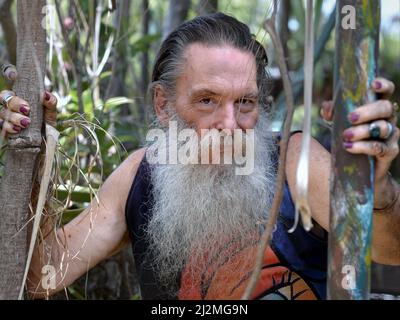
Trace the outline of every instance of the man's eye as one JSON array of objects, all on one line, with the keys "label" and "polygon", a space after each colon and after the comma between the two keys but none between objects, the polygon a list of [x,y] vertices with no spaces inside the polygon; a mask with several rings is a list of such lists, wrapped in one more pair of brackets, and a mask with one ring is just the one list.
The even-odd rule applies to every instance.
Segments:
[{"label": "man's eye", "polygon": [[200,104],[201,103],[205,105],[210,105],[212,103],[212,99],[210,98],[204,98],[200,100]]},{"label": "man's eye", "polygon": [[237,103],[240,109],[248,110],[254,108],[256,104],[256,102],[254,100],[250,99],[245,99],[245,98],[237,101]]}]

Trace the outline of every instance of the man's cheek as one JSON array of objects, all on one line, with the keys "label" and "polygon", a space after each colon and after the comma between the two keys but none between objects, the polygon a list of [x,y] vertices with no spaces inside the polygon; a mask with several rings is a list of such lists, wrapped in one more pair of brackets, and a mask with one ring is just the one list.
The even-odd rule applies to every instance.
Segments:
[{"label": "man's cheek", "polygon": [[253,112],[255,113],[243,114],[238,116],[238,123],[241,129],[245,130],[248,129],[254,129],[257,123],[259,116],[258,117],[258,112]]}]

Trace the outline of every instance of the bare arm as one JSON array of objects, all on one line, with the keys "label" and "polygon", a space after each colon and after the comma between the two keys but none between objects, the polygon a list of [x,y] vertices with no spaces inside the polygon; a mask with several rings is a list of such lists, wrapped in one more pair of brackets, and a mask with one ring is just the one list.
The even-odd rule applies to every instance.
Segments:
[{"label": "bare arm", "polygon": [[386,194],[389,198],[389,200],[383,203],[388,203],[393,204],[388,206],[387,210],[375,210],[373,218],[373,242],[372,259],[378,263],[390,265],[400,265],[400,186],[392,178],[388,177],[387,183],[387,187],[382,190],[384,191],[376,190],[375,193],[375,198],[384,198]]},{"label": "bare arm", "polygon": [[[331,167],[331,155],[314,139],[312,139],[310,149],[310,162],[311,174],[309,178],[309,201],[313,219],[326,230],[329,231],[329,198],[330,192],[329,183]],[[398,200],[390,211],[379,213],[374,211],[373,224],[372,257],[374,261],[384,264],[391,264],[396,265],[400,264],[400,201]],[[301,147],[301,133],[297,133],[291,137],[289,142],[287,168],[286,166],[287,179],[291,193],[294,199],[296,198],[296,173]],[[394,182],[394,186],[400,193],[400,186]],[[378,192],[375,196],[377,198],[382,193]],[[387,187],[386,190],[391,190]]]},{"label": "bare arm", "polygon": [[[56,293],[69,285],[95,265],[121,250],[129,241],[125,217],[125,205],[130,187],[144,154],[144,149],[140,149],[129,156],[110,176],[105,182],[98,193],[99,203],[95,200],[77,217],[62,228],[50,234],[43,243],[38,244],[33,256],[27,282],[29,294],[35,298],[42,298]],[[43,265],[52,265],[56,271],[56,288],[47,291],[42,286],[42,269]]]},{"label": "bare arm", "polygon": [[[329,195],[330,165],[330,153],[314,139],[311,139],[310,148],[310,165],[309,188],[308,197],[309,195],[309,203],[313,219],[326,230],[329,230]],[[301,145],[302,133],[297,133],[290,137],[287,155],[287,164],[286,169],[287,179],[293,199],[296,199],[296,172],[301,149]]]}]

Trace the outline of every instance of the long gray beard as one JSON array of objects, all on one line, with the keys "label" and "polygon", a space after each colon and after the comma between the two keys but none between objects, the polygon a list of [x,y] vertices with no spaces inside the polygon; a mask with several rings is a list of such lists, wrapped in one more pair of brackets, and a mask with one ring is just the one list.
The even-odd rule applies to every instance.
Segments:
[{"label": "long gray beard", "polygon": [[[247,247],[253,245],[258,241],[260,232],[260,224],[265,222],[268,217],[274,191],[275,177],[271,155],[275,150],[272,133],[267,130],[268,124],[266,113],[260,115],[255,130],[255,148],[254,171],[249,175],[235,175],[235,165],[153,165],[152,170],[152,181],[154,189],[154,204],[152,208],[152,217],[148,225],[147,233],[150,242],[153,258],[152,265],[163,285],[170,286],[184,269],[186,263],[190,260],[192,277],[194,277],[203,271],[207,264],[207,260],[217,257],[228,243],[234,242],[236,247]],[[178,130],[188,126],[178,119]],[[247,261],[254,261],[253,257],[247,257]],[[223,258],[230,260],[229,255]]]}]

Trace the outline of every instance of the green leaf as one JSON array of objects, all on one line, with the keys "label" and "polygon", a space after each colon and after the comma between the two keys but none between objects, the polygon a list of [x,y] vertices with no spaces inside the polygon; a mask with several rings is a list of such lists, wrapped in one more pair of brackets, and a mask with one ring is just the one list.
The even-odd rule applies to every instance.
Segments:
[{"label": "green leaf", "polygon": [[100,79],[102,80],[112,75],[112,71],[104,71],[106,72],[102,72],[100,75]]},{"label": "green leaf", "polygon": [[[81,203],[90,202],[91,200],[91,193],[89,188],[85,187],[76,186],[72,192],[71,193],[71,200],[77,202]],[[67,199],[68,195],[71,192],[62,186],[59,186],[56,191],[56,195],[57,199],[62,200],[60,201]]]},{"label": "green leaf", "polygon": [[75,286],[71,285],[72,286],[67,287],[69,294],[73,296],[75,299],[82,300],[86,300],[85,295],[84,297],[84,293],[81,292],[80,293],[78,288],[76,289],[75,290]]},{"label": "green leaf", "polygon": [[82,212],[86,209],[82,207],[75,209],[69,209],[64,211],[62,215],[62,224],[64,225],[68,223],[74,219],[76,217]]},{"label": "green leaf", "polygon": [[105,102],[104,112],[108,112],[109,110],[114,108],[120,105],[126,104],[130,104],[134,102],[133,100],[125,97],[112,97]]},{"label": "green leaf", "polygon": [[94,116],[94,110],[93,106],[91,93],[91,89],[88,89],[83,92],[82,97],[83,102],[84,106],[84,111],[89,121],[92,121]]}]

